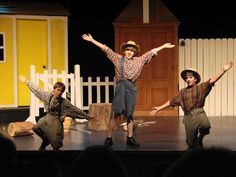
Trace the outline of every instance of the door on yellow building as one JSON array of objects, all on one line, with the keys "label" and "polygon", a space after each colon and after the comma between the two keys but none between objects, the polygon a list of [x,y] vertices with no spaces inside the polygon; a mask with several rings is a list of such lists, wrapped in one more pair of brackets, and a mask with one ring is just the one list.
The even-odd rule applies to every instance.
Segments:
[{"label": "door on yellow building", "polygon": [[[16,38],[17,62],[17,66],[18,78],[21,74],[30,79],[30,65],[35,65],[36,71],[42,73],[45,67],[47,69],[48,53],[48,29],[47,20],[43,19],[16,19]],[[29,106],[30,102],[30,92],[28,88],[22,83],[18,82],[18,106]]]}]

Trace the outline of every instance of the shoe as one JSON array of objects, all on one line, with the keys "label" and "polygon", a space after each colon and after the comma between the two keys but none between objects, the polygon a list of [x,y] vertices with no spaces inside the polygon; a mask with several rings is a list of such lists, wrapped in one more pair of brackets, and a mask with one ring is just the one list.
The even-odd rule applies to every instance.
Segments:
[{"label": "shoe", "polygon": [[46,150],[46,148],[49,144],[49,141],[47,139],[43,139],[43,140],[40,147],[39,146],[39,150]]},{"label": "shoe", "polygon": [[105,147],[109,147],[113,145],[113,141],[112,138],[108,137],[105,139],[104,145]]},{"label": "shoe", "polygon": [[128,137],[127,135],[127,145],[130,146],[134,147],[138,147],[139,145],[133,137]]}]

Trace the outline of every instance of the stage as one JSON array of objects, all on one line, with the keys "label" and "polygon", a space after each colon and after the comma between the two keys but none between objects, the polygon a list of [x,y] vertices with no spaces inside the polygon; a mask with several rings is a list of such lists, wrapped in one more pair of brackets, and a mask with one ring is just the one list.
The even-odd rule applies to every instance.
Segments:
[{"label": "stage", "polygon": [[[155,173],[157,166],[161,163],[165,163],[170,164],[182,155],[187,149],[185,142],[185,130],[182,121],[183,117],[172,117],[163,116],[159,117],[136,117],[135,120],[143,120],[143,124],[137,127],[134,132],[134,136],[141,146],[137,148],[131,148],[126,145],[126,131],[119,125],[114,132],[112,150],[120,157],[128,170],[131,176],[140,177],[151,177]],[[17,148],[19,159],[22,161],[27,161],[48,160],[59,163],[63,167],[62,171],[66,171],[75,158],[80,154],[82,150],[91,145],[102,145],[106,137],[106,131],[101,131],[89,130],[87,127],[87,123],[77,123],[72,126],[69,132],[65,134],[64,141],[64,145],[61,149],[61,151],[53,151],[50,145],[48,146],[46,151],[39,151],[37,150],[41,143],[40,138],[34,134],[30,136],[10,137],[15,143]],[[205,147],[220,146],[236,151],[236,143],[235,139],[236,131],[236,117],[209,117],[211,124],[211,130],[210,135],[206,136],[203,142]],[[3,132],[3,125],[5,128],[5,133],[7,136],[7,125],[2,123],[0,131]]]},{"label": "stage", "polygon": [[[114,144],[112,147],[113,150],[126,151],[184,151],[188,148],[185,143],[185,133],[184,126],[182,122],[182,117],[170,117],[162,116],[160,117],[136,117],[135,120],[144,121],[134,130],[134,136],[139,143],[140,143],[140,147],[134,149],[126,146],[126,132],[123,127],[118,125],[116,130],[114,132],[113,140]],[[222,146],[230,149],[236,151],[236,143],[235,139],[236,131],[236,117],[209,117],[211,125],[210,135],[207,135],[204,140],[204,147],[217,146]],[[71,127],[70,131],[64,134],[64,145],[60,150],[82,150],[87,147],[91,145],[101,144],[102,145],[106,137],[106,131],[102,130],[98,131],[94,130],[89,130],[87,127],[87,123],[77,123]],[[37,150],[41,143],[41,139],[36,135],[34,134],[30,136],[10,137],[16,144],[18,150],[20,151]],[[8,137],[7,130],[7,125],[2,124],[1,127],[1,133],[3,130],[3,125],[5,126],[5,133]],[[52,150],[50,146],[48,146],[48,150]]]}]

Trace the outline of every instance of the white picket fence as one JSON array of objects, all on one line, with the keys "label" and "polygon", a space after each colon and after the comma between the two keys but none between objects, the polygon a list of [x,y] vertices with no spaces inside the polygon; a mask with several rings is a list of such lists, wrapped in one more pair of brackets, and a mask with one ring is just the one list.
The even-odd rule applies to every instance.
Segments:
[{"label": "white picket fence", "polygon": [[[111,103],[112,96],[114,91],[115,81],[113,77],[111,82],[109,77],[105,77],[103,82],[101,77],[96,77],[96,79],[94,82],[92,77],[84,78],[80,76],[80,66],[75,64],[74,70],[75,74],[71,73],[69,74],[64,71],[59,73],[54,69],[51,74],[46,70],[42,73],[36,73],[35,66],[31,64],[30,69],[30,79],[34,84],[38,85],[45,91],[49,91],[49,92],[53,90],[53,84],[58,81],[64,82],[66,89],[64,93],[63,92],[63,97],[66,97],[67,92],[70,96],[70,100],[72,104],[84,110],[88,110],[90,104],[95,103]],[[30,117],[26,120],[35,123],[35,117],[40,115],[40,108],[43,108],[43,104],[31,91],[30,100]]]}]

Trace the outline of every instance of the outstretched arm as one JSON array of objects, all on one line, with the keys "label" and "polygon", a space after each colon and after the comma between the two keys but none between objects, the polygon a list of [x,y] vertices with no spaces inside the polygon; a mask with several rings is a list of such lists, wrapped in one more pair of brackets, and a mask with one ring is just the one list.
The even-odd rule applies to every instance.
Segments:
[{"label": "outstretched arm", "polygon": [[172,48],[176,46],[170,43],[166,43],[156,48],[152,49],[152,53],[156,55],[158,51],[159,51],[165,48]]},{"label": "outstretched arm", "polygon": [[33,94],[39,99],[44,102],[45,102],[48,100],[48,96],[49,98],[51,94],[48,92],[43,91],[39,88],[40,87],[36,85],[31,82],[32,81],[27,80],[25,76],[21,75],[20,74],[19,79],[22,83],[25,83]]},{"label": "outstretched arm", "polygon": [[151,112],[150,110],[150,115],[154,115],[158,113],[160,111],[164,109],[169,107],[170,105],[170,101],[168,101],[162,105],[157,107],[153,107],[152,110]]},{"label": "outstretched arm", "polygon": [[71,104],[71,102],[67,100],[64,100],[63,103],[63,113],[67,116],[72,117],[74,119],[78,118],[79,119],[88,119],[89,115],[81,109]]},{"label": "outstretched arm", "polygon": [[82,37],[83,40],[88,41],[92,43],[98,47],[102,49],[104,48],[104,44],[101,43],[97,41],[93,38],[91,34],[83,34]]},{"label": "outstretched arm", "polygon": [[232,61],[225,63],[223,67],[223,69],[218,75],[214,76],[210,79],[210,84],[213,84],[217,81],[223,76],[226,71],[227,71],[232,67],[233,63]]}]

